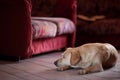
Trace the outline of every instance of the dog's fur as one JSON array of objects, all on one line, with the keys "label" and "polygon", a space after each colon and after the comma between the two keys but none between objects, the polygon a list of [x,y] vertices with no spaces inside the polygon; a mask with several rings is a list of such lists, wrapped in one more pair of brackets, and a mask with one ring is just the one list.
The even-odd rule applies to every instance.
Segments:
[{"label": "dog's fur", "polygon": [[115,47],[110,44],[106,43],[87,43],[89,44],[85,44],[79,47],[73,48],[69,48],[62,54],[62,58],[59,59],[54,62],[54,63],[57,67],[57,70],[62,71],[72,68],[80,68],[79,73],[80,74],[85,74],[93,72],[97,72],[102,71],[105,69],[106,69],[110,68],[116,64],[118,57],[118,53]]}]

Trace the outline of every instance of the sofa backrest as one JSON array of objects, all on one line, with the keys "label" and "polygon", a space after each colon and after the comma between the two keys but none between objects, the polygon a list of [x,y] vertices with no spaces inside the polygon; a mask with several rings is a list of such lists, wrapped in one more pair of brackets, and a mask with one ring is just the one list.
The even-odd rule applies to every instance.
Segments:
[{"label": "sofa backrest", "polygon": [[77,0],[77,14],[82,14],[83,15],[90,16],[96,14],[96,0]]},{"label": "sofa backrest", "polygon": [[70,19],[75,22],[76,22],[76,11],[77,13],[76,8],[76,0],[31,0],[32,2],[32,16],[43,17],[64,17]]},{"label": "sofa backrest", "polygon": [[36,16],[43,17],[44,16],[45,17],[49,17],[53,16],[55,5],[56,7],[56,0],[31,0],[32,4],[32,16]]},{"label": "sofa backrest", "polygon": [[104,15],[109,18],[120,18],[120,0],[76,0],[78,1],[77,6],[78,7],[77,10],[77,14],[83,14],[89,16],[100,15]]}]

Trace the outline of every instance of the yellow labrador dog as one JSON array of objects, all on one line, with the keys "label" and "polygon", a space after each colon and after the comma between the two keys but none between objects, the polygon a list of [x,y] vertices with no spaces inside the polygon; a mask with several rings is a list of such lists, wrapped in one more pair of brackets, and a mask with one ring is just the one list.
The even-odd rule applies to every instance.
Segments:
[{"label": "yellow labrador dog", "polygon": [[63,53],[61,58],[55,61],[54,63],[57,67],[57,70],[62,71],[72,68],[80,68],[79,73],[80,74],[85,74],[93,72],[99,72],[105,70],[103,69],[107,69],[110,68],[116,64],[118,57],[118,53],[115,47],[110,44],[106,43],[87,43],[89,44],[85,44],[79,47],[73,48],[67,48],[67,50]]}]

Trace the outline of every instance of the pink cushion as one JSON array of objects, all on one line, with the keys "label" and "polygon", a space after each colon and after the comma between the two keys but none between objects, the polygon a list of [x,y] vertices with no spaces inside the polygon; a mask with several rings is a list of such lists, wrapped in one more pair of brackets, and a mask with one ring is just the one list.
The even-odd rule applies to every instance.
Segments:
[{"label": "pink cushion", "polygon": [[43,38],[54,37],[56,36],[57,30],[57,25],[50,21],[44,20],[32,20],[32,25],[33,35],[33,39]]},{"label": "pink cushion", "polygon": [[53,18],[39,17],[32,17],[32,24],[33,28],[32,26],[33,30],[33,39],[43,38],[54,37],[57,35],[68,34],[69,33],[70,34],[74,32],[75,30],[75,24],[74,26],[73,22],[68,19],[64,18]]}]

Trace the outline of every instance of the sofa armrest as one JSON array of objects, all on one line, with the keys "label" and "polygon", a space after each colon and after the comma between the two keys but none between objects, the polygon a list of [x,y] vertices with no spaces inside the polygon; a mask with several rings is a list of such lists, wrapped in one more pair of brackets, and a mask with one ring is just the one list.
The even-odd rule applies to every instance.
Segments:
[{"label": "sofa armrest", "polygon": [[[77,23],[76,19],[77,21],[76,17],[77,19],[77,0],[57,0],[57,1],[54,13],[54,17],[63,17],[67,18],[71,20],[76,24]],[[71,45],[67,45],[72,47],[76,46],[73,44],[75,44],[76,34],[76,29],[73,34],[72,34],[68,37],[68,41],[69,39],[70,41],[71,42],[67,43]]]},{"label": "sofa armrest", "polygon": [[31,28],[31,7],[30,0],[0,0],[0,19],[1,17],[0,22],[0,55],[17,56],[22,56],[26,54],[29,48],[31,40],[31,33],[32,35]]},{"label": "sofa armrest", "polygon": [[[76,20],[77,16],[76,13],[77,15],[77,2],[76,1],[78,0],[57,0],[57,1],[54,13],[54,17],[63,17],[67,18],[71,20],[76,24],[78,22],[76,21],[77,19]],[[76,34],[76,29],[73,34],[71,34],[68,38],[69,41],[70,39],[70,43],[67,43],[71,45],[67,45],[72,47],[76,46],[73,44],[75,44]]]}]

